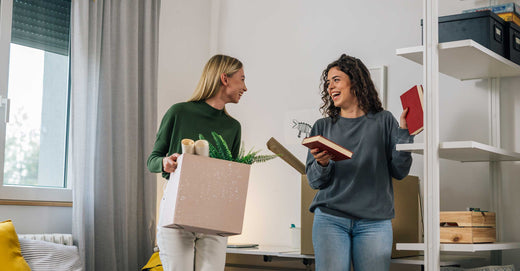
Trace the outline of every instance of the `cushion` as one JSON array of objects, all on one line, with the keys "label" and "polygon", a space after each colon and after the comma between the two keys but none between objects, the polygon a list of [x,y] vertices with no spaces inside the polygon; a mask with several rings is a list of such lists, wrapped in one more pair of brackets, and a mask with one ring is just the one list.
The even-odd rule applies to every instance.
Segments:
[{"label": "cushion", "polygon": [[0,254],[0,267],[2,267],[2,270],[19,271],[29,271],[31,270],[29,266],[22,256],[19,241],[14,226],[10,220],[5,220],[7,221],[0,222],[0,251],[3,251]]},{"label": "cushion", "polygon": [[163,271],[163,270],[162,264],[159,257],[159,252],[154,252],[156,253],[153,253],[147,264],[142,268],[142,271]]},{"label": "cushion", "polygon": [[50,270],[57,271],[78,271],[82,270],[82,266],[79,255],[78,248],[75,246],[70,246],[39,240],[33,240],[20,238],[20,245],[22,254],[29,265],[32,271],[46,271]]}]

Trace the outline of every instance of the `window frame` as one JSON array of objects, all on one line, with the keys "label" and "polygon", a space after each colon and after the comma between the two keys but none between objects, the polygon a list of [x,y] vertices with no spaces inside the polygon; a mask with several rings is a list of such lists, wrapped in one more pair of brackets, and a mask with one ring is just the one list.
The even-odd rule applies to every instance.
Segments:
[{"label": "window frame", "polygon": [[[72,191],[70,187],[70,182],[65,181],[66,188],[56,188],[13,185],[4,185],[3,177],[5,156],[6,124],[4,117],[5,116],[6,108],[4,104],[0,104],[0,170],[1,174],[0,179],[0,199],[9,200],[20,200],[66,202],[72,202]],[[9,70],[10,47],[12,22],[13,0],[0,0],[0,59],[8,60],[0,62],[0,98],[7,98]],[[70,70],[69,75],[70,78]]]}]

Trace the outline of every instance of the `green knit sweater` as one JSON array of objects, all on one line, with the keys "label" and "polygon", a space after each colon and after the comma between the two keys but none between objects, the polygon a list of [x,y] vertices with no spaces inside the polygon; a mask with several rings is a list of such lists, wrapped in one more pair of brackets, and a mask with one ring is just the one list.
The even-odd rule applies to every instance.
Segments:
[{"label": "green knit sweater", "polygon": [[224,110],[219,110],[214,108],[203,101],[197,102],[183,102],[171,106],[162,119],[156,138],[153,150],[147,161],[147,166],[150,171],[156,173],[162,172],[164,178],[168,179],[170,174],[163,171],[162,161],[164,157],[177,153],[181,154],[181,140],[187,138],[195,140],[199,140],[199,134],[202,134],[210,143],[215,145],[211,132],[213,131],[221,135],[226,141],[230,148],[234,159],[238,155],[241,139],[241,127],[238,121],[226,114]]}]

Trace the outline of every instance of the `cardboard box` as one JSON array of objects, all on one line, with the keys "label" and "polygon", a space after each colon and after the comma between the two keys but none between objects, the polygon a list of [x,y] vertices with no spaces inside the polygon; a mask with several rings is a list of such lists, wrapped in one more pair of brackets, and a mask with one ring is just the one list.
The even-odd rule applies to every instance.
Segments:
[{"label": "cardboard box", "polygon": [[301,177],[301,254],[312,255],[314,254],[312,239],[312,228],[313,224],[314,214],[309,211],[309,207],[311,204],[318,190],[312,189],[308,183],[307,177],[304,173]]},{"label": "cardboard box", "polygon": [[[394,203],[396,216],[392,221],[394,240],[392,254],[392,258],[408,256],[419,255],[419,251],[407,251],[395,250],[395,242],[406,243],[419,243],[422,239],[422,218],[420,215],[419,179],[415,176],[408,176],[401,181],[393,180],[394,190]],[[267,147],[276,154],[282,154],[279,156],[301,174],[301,254],[314,255],[312,240],[312,229],[314,214],[309,211],[309,207],[313,200],[317,192],[310,187],[305,172],[305,165],[295,157],[277,141],[272,137],[267,143]]]},{"label": "cardboard box", "polygon": [[464,211],[459,212],[440,212],[440,221],[441,225],[440,230],[440,243],[485,243],[496,242],[496,214],[492,212]]},{"label": "cardboard box", "polygon": [[244,214],[250,169],[250,165],[212,158],[189,154],[183,154],[178,159],[178,168],[170,177],[161,204],[160,226],[181,229],[194,232],[224,236],[236,235],[242,232]]},{"label": "cardboard box", "polygon": [[392,258],[397,258],[402,257],[420,255],[419,251],[412,251],[396,250],[396,243],[418,243],[422,241],[422,219],[420,207],[419,177],[410,175],[401,180],[392,179],[394,192],[394,203],[395,217],[392,221],[393,237]]}]

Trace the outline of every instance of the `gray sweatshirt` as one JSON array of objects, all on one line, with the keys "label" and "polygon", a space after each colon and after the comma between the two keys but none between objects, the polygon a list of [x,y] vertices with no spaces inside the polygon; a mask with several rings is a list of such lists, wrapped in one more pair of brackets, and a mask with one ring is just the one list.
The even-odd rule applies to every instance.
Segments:
[{"label": "gray sweatshirt", "polygon": [[370,113],[357,118],[345,118],[341,117],[334,123],[330,117],[317,120],[311,131],[311,136],[322,135],[353,152],[352,159],[335,162],[331,160],[326,168],[319,165],[309,151],[307,156],[306,171],[310,186],[314,189],[319,189],[310,207],[310,211],[314,212],[315,208],[319,207],[321,211],[334,215],[355,219],[371,219],[378,220],[394,218],[394,206],[392,178],[401,179],[407,176],[412,162],[411,153],[396,151],[395,145],[399,143],[413,143],[413,136],[409,135],[408,130],[399,128],[398,122],[389,111],[382,111],[374,114]]}]

